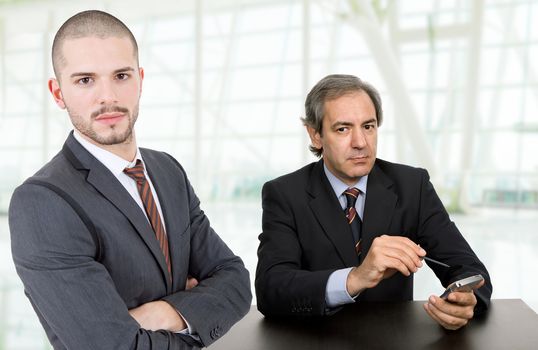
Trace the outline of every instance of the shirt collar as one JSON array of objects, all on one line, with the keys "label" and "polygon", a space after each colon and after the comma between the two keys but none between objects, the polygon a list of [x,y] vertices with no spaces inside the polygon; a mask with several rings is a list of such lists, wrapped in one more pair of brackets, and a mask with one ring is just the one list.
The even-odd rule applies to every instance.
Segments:
[{"label": "shirt collar", "polygon": [[359,178],[359,179],[354,186],[349,186],[336,177],[333,173],[329,170],[324,162],[323,164],[325,173],[337,197],[341,196],[345,190],[351,187],[355,187],[360,190],[364,194],[366,194],[367,183],[368,175],[363,176]]},{"label": "shirt collar", "polygon": [[78,131],[79,130],[74,130],[73,136],[84,148],[98,160],[116,176],[122,174],[124,169],[129,167],[133,167],[139,158],[145,166],[139,148],[137,147],[136,155],[133,161],[130,162],[110,152],[91,143],[82,137]]}]

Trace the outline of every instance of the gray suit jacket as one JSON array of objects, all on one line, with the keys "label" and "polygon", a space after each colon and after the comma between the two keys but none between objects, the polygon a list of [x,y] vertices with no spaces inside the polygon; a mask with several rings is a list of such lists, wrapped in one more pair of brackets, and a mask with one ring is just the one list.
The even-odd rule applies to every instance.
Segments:
[{"label": "gray suit jacket", "polygon": [[[61,152],[33,176],[16,189],[11,200],[9,216],[13,257],[17,271],[24,284],[25,291],[55,349],[181,349],[209,345],[221,336],[249,310],[251,299],[249,276],[240,258],[234,255],[211,227],[187,178],[184,170],[176,160],[164,153],[145,149],[140,149],[150,177],[160,200],[170,246],[173,283],[167,277],[167,267],[153,230],[140,208],[111,172],[88,152],[70,134]],[[129,309],[154,300],[165,300],[180,312],[199,336],[201,345],[190,337],[165,331],[152,332],[144,329],[127,313]],[[198,286],[188,291],[184,290],[188,274],[201,281]]]}]

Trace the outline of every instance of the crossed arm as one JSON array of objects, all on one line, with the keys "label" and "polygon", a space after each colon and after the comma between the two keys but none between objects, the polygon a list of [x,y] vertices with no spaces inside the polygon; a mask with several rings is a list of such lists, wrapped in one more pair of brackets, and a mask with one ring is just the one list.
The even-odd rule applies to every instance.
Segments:
[{"label": "crossed arm", "polygon": [[[198,266],[192,268],[196,276],[203,276],[197,286],[188,290],[182,290],[128,311],[127,305],[133,301],[124,300],[118,290],[118,286],[104,265],[95,260],[96,249],[95,244],[81,219],[68,203],[55,193],[41,186],[33,185],[22,185],[13,195],[10,207],[10,226],[14,261],[28,296],[54,346],[70,349],[190,349],[194,346],[208,345],[224,333],[248,311],[251,299],[247,272],[239,258],[234,256],[210,228],[207,220],[199,208],[196,197],[192,196],[191,227],[200,236],[190,240],[191,258],[186,260]],[[178,311],[195,327],[200,343],[189,336],[174,332],[186,328]],[[204,243],[221,248],[213,251],[213,262],[209,261]]]},{"label": "crossed arm", "polygon": [[[166,302],[159,300],[155,301],[149,302],[129,310],[129,314],[138,322],[141,328],[154,331],[161,330],[165,330],[177,333],[186,329],[187,329],[187,322],[179,312],[171,305]],[[195,287],[198,283],[197,279],[193,277],[188,277],[186,284],[185,291]]]}]

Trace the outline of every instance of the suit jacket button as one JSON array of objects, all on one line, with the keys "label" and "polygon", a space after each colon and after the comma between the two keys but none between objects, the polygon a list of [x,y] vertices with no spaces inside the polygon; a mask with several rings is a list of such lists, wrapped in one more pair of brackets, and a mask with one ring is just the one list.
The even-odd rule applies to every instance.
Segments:
[{"label": "suit jacket button", "polygon": [[211,329],[210,335],[212,339],[214,339],[218,338],[218,337],[217,333],[215,329],[213,329],[212,331]]}]

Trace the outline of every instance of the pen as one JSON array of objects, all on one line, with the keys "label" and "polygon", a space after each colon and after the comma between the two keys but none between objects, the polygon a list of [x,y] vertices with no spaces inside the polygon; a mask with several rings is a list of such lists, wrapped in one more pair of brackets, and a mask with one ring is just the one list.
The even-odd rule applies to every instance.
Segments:
[{"label": "pen", "polygon": [[431,262],[447,268],[450,268],[450,266],[446,264],[431,258],[424,256],[423,259],[424,259]]}]

